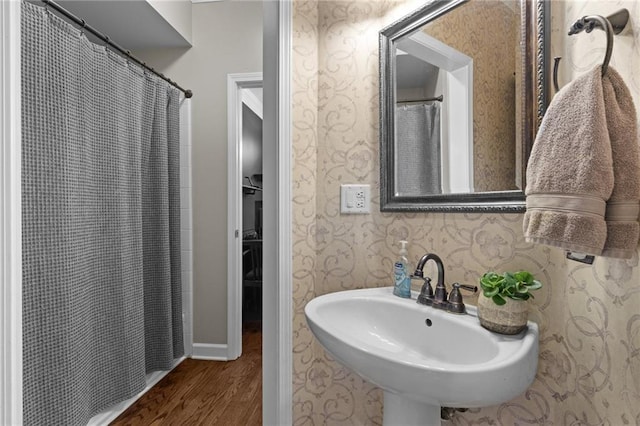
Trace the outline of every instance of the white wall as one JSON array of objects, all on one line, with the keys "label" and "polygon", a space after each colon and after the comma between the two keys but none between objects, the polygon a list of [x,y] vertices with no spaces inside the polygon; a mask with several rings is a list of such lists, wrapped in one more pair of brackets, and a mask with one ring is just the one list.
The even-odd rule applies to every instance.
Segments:
[{"label": "white wall", "polygon": [[191,155],[192,145],[191,110],[191,100],[182,98],[180,109],[180,169],[181,245],[181,267],[183,327],[184,352],[186,356],[191,355],[193,351],[193,241],[192,176],[192,159]]},{"label": "white wall", "polygon": [[162,49],[134,52],[143,60],[194,93],[192,101],[193,232],[194,300],[194,343],[223,344],[227,343],[227,243],[226,239],[227,209],[227,114],[226,109],[227,73],[262,72],[262,1],[227,1],[192,4],[192,49]]}]

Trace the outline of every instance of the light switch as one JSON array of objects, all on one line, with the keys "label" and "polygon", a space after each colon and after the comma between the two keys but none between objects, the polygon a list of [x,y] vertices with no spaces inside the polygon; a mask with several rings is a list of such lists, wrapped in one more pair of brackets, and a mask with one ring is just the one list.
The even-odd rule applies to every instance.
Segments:
[{"label": "light switch", "polygon": [[341,214],[366,214],[370,213],[370,185],[341,184]]}]

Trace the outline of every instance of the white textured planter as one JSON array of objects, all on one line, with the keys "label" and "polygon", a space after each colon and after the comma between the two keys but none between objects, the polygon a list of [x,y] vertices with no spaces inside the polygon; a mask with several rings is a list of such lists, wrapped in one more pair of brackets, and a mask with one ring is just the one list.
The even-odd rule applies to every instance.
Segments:
[{"label": "white textured planter", "polygon": [[496,304],[490,299],[480,293],[477,306],[478,310],[477,312],[480,323],[483,327],[491,331],[509,335],[518,334],[526,328],[528,316],[528,303],[525,301],[519,301],[507,298],[505,304],[500,306]]}]

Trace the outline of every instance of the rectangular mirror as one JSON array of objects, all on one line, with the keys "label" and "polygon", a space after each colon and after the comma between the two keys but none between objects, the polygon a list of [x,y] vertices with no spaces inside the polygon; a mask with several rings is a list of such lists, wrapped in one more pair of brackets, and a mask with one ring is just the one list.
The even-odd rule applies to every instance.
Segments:
[{"label": "rectangular mirror", "polygon": [[483,211],[524,212],[525,167],[538,126],[546,106],[545,56],[547,39],[545,20],[548,16],[545,1],[511,0],[488,1],[474,0],[442,0],[432,2],[380,31],[380,97],[381,211]]}]

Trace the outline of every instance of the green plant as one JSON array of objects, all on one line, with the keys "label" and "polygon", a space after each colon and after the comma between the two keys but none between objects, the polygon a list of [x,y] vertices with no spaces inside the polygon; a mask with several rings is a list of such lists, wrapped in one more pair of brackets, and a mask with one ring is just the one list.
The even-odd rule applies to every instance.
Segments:
[{"label": "green plant", "polygon": [[528,271],[519,271],[514,273],[508,272],[501,274],[493,272],[488,272],[483,275],[480,280],[480,285],[483,291],[484,296],[493,300],[498,305],[504,305],[507,297],[516,300],[527,300],[534,297],[530,292],[541,288],[542,284]]}]

